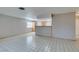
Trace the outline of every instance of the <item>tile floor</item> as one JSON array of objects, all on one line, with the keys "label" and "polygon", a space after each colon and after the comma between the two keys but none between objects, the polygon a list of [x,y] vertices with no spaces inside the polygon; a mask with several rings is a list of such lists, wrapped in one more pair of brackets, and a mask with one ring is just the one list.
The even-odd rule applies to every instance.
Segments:
[{"label": "tile floor", "polygon": [[46,37],[36,36],[35,37],[35,33],[30,33],[26,34],[18,36],[8,38],[4,39],[0,39],[0,52],[79,52],[79,40],[74,41],[70,40],[59,39]]}]

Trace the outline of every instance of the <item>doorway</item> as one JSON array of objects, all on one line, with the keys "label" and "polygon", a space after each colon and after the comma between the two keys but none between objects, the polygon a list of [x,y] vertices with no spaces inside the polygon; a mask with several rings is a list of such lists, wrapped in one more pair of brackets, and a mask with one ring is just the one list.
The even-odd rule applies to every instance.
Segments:
[{"label": "doorway", "polygon": [[79,39],[79,13],[76,13],[76,39]]},{"label": "doorway", "polygon": [[32,21],[32,32],[35,32],[35,21]]}]

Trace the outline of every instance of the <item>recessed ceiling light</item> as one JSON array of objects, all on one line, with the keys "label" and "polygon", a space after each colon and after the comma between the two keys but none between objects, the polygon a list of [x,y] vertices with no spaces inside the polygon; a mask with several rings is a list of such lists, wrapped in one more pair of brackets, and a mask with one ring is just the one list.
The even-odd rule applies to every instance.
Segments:
[{"label": "recessed ceiling light", "polygon": [[23,7],[19,7],[20,10],[25,10],[25,8]]}]

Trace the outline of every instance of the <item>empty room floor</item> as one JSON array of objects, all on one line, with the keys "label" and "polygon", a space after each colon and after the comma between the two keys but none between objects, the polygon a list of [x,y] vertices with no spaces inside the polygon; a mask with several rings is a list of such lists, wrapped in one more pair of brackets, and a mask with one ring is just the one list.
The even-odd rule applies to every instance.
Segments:
[{"label": "empty room floor", "polygon": [[0,39],[0,51],[3,52],[79,52],[79,40],[74,41],[70,40],[59,39],[47,37],[39,36],[35,36],[35,33],[29,33],[27,34],[26,34],[18,36],[8,38],[4,39]]}]

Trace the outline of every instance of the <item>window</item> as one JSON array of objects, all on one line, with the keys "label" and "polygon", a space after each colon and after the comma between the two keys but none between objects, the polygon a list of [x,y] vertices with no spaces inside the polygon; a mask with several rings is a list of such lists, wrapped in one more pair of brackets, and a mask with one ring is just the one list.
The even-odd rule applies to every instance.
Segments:
[{"label": "window", "polygon": [[32,28],[32,22],[27,22],[27,28]]}]

